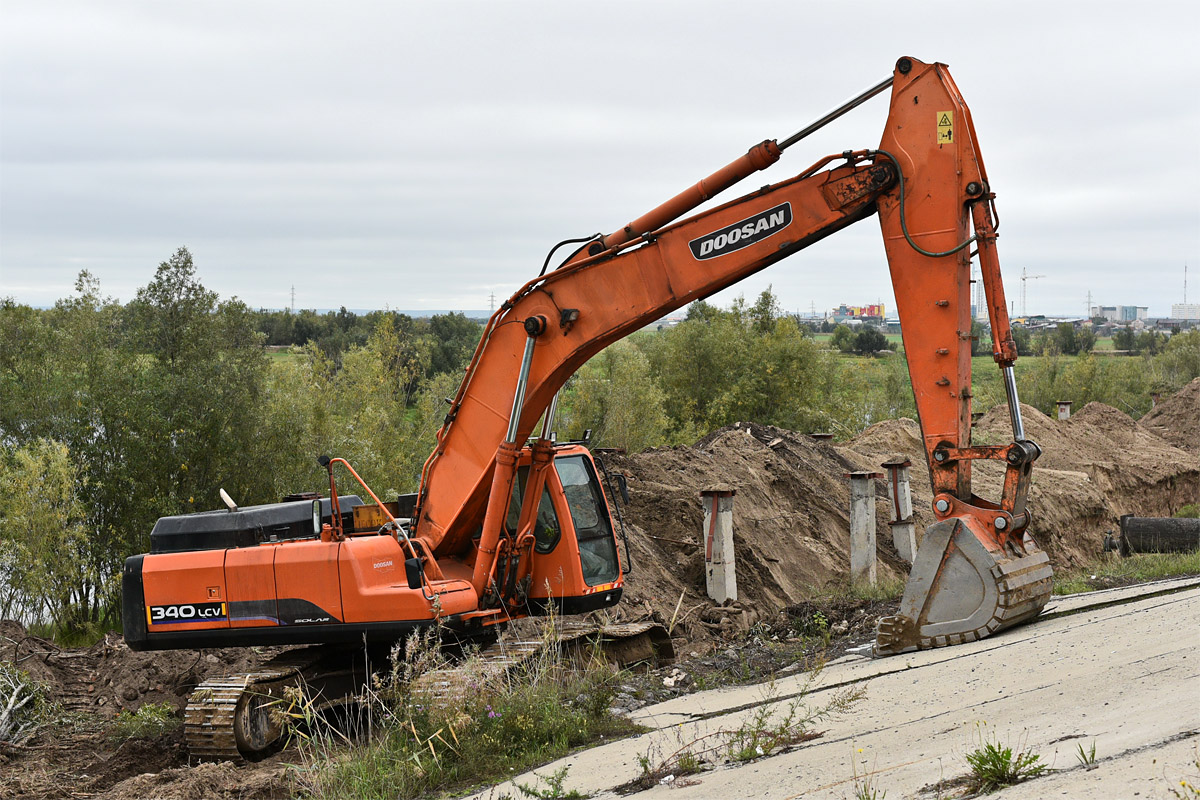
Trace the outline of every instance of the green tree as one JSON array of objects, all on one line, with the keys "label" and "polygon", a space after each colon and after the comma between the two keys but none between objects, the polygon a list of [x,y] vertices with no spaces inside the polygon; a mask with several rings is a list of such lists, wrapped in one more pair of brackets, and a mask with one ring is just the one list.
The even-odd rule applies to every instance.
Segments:
[{"label": "green tree", "polygon": [[873,354],[881,350],[888,349],[889,344],[885,335],[872,326],[863,326],[861,330],[854,336],[853,351],[861,355]]},{"label": "green tree", "polygon": [[[65,445],[49,439],[39,439],[0,455],[0,495],[6,499],[0,511],[0,582],[19,600],[15,605],[36,619],[49,620],[58,630],[76,632],[86,629],[102,616],[102,604],[110,592],[102,584],[114,574],[112,569],[105,569],[95,550],[81,490],[86,482],[73,462]],[[8,604],[13,611],[12,595]]]},{"label": "green tree", "polygon": [[592,429],[594,446],[622,448],[631,453],[667,443],[669,435],[669,423],[665,410],[665,395],[652,378],[649,359],[627,339],[613,344],[595,356],[569,380],[560,402],[560,413],[555,425],[569,436],[579,435],[586,429]]},{"label": "green tree", "polygon": [[1076,330],[1072,324],[1066,322],[1057,324],[1053,337],[1053,341],[1056,347],[1056,352],[1067,355],[1076,355],[1079,351],[1079,344]]},{"label": "green tree", "polygon": [[1092,328],[1088,327],[1084,327],[1076,330],[1076,342],[1078,349],[1078,353],[1083,354],[1093,352],[1096,341],[1096,337]]},{"label": "green tree", "polygon": [[1028,329],[1021,326],[1014,326],[1012,329],[1013,339],[1017,349],[1018,356],[1027,356],[1035,354],[1031,335]]},{"label": "green tree", "polygon": [[1200,376],[1200,329],[1193,329],[1189,331],[1177,333],[1170,337],[1162,352],[1153,362],[1160,383],[1169,391],[1174,391]]},{"label": "green tree", "polygon": [[151,437],[141,457],[153,470],[140,478],[143,490],[152,489],[158,495],[161,514],[210,507],[218,502],[218,490],[223,487],[242,504],[271,500],[270,455],[255,448],[261,417],[258,412],[268,366],[251,312],[238,299],[223,301],[199,282],[190,252],[181,247],[169,260],[160,264],[151,283],[140,289],[128,308],[129,340],[142,365],[140,379]]},{"label": "green tree", "polygon": [[429,330],[433,340],[432,352],[428,372],[429,377],[443,373],[459,374],[463,371],[478,345],[482,332],[481,326],[461,313],[453,313],[432,316],[429,321]]},{"label": "green tree", "polygon": [[830,344],[831,347],[844,353],[849,353],[854,350],[855,342],[855,332],[849,325],[839,324],[833,329]]},{"label": "green tree", "polygon": [[1130,326],[1125,326],[1113,332],[1113,346],[1115,350],[1135,352],[1136,344],[1136,335]]}]

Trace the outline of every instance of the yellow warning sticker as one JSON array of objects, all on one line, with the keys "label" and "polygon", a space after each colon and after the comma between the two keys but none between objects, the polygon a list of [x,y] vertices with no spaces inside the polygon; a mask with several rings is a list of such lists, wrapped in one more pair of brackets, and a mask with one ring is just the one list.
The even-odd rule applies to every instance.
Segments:
[{"label": "yellow warning sticker", "polygon": [[937,111],[937,144],[946,144],[953,143],[954,139],[953,131],[954,125],[954,111]]}]

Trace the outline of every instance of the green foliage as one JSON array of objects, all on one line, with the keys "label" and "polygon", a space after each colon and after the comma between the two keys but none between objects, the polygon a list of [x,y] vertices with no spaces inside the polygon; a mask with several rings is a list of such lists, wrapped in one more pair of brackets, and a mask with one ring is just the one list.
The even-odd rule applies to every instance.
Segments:
[{"label": "green foliage", "polygon": [[1177,518],[1200,518],[1200,504],[1193,503],[1191,504],[1186,504],[1179,509],[1173,516]]},{"label": "green foliage", "polygon": [[1097,589],[1176,577],[1200,575],[1200,552],[1189,553],[1137,554],[1122,558],[1113,555],[1088,565],[1055,571],[1053,594],[1063,595],[1089,591]]},{"label": "green foliage", "polygon": [[1085,749],[1082,743],[1077,743],[1077,748],[1076,757],[1080,764],[1085,767],[1090,767],[1094,765],[1097,759],[1096,752],[1096,743],[1094,738],[1089,748]]},{"label": "green foliage", "polygon": [[774,702],[776,690],[773,682],[766,687],[762,701],[738,728],[722,728],[689,741],[682,741],[676,750],[665,757],[657,755],[654,748],[637,758],[642,771],[638,778],[616,789],[617,793],[629,793],[650,788],[670,775],[677,776],[701,771],[703,765],[721,762],[743,762],[773,755],[819,736],[812,728],[818,722],[848,714],[866,695],[866,686],[849,686],[836,691],[820,706],[807,705],[806,700],[818,681],[825,662],[818,660],[806,671],[796,697],[785,705]]},{"label": "green foliage", "polygon": [[517,788],[523,796],[537,800],[584,800],[591,796],[577,791],[564,789],[565,780],[570,768],[568,764],[549,775],[543,775],[535,774],[539,781],[546,784],[544,789],[538,785],[517,784]]},{"label": "green foliage", "polygon": [[168,703],[146,703],[133,712],[122,710],[113,722],[109,731],[109,738],[118,742],[136,738],[152,739],[158,738],[179,728],[183,722]]},{"label": "green foliage", "polygon": [[21,616],[49,619],[54,625],[68,629],[86,626],[99,598],[105,593],[104,580],[112,572],[101,563],[106,551],[97,552],[88,533],[87,516],[79,492],[85,485],[64,444],[39,438],[28,445],[5,453],[0,460],[0,497],[6,498],[0,514],[0,584],[4,593],[0,598],[0,612],[4,617]]},{"label": "green foliage", "polygon": [[[1094,400],[1113,406],[1136,418],[1147,412],[1151,404],[1148,375],[1154,365],[1141,358],[1098,357],[1091,353],[1076,357],[1051,356],[1018,363],[1021,400],[1051,415],[1058,400],[1070,400],[1079,408]],[[985,398],[979,407],[986,408],[1003,400],[1003,392],[997,376],[993,376],[992,391],[979,391],[976,395]]]},{"label": "green foliage", "polygon": [[854,337],[853,351],[861,355],[869,355],[889,348],[889,342],[884,334],[871,326],[864,326]]},{"label": "green foliage", "polygon": [[729,310],[719,310],[705,304],[694,304],[685,321],[659,335],[640,342],[664,395],[664,407],[675,430],[704,432],[745,419],[802,431],[825,426],[819,406],[834,367],[833,357],[804,335],[791,317],[766,318],[778,304],[764,295],[750,311],[740,299]]},{"label": "green foliage", "polygon": [[987,793],[1027,780],[1040,776],[1048,769],[1047,765],[1041,762],[1041,757],[1030,750],[1020,750],[1014,752],[1013,748],[985,738],[981,732],[981,740],[979,746],[965,756],[971,771],[970,779],[973,791]]},{"label": "green foliage", "polygon": [[593,446],[622,448],[632,453],[669,442],[670,425],[665,410],[665,396],[651,374],[649,360],[635,345],[626,340],[613,344],[594,357],[569,380],[562,394],[556,424],[570,439],[580,435],[587,429],[593,429]]},{"label": "green foliage", "polygon": [[1163,349],[1162,354],[1153,360],[1157,389],[1175,392],[1200,375],[1200,327],[1185,332],[1178,333],[1172,336]]},{"label": "green foliage", "polygon": [[851,353],[854,349],[856,336],[853,329],[849,325],[839,324],[833,329],[830,344],[832,348],[844,353]]}]

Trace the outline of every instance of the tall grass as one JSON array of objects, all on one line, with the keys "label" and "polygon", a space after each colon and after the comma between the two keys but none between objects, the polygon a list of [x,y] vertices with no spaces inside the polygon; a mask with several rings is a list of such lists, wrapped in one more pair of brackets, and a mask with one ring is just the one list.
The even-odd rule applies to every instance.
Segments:
[{"label": "tall grass", "polygon": [[1081,567],[1056,572],[1053,592],[1057,595],[1064,595],[1090,591],[1095,589],[1184,576],[1200,575],[1200,552],[1157,554],[1137,554],[1124,558],[1111,554],[1100,561]]},{"label": "tall grass", "polygon": [[548,627],[542,652],[506,673],[491,670],[477,655],[458,668],[453,686],[428,689],[438,683],[420,679],[444,664],[436,654],[435,643],[412,639],[402,653],[394,653],[392,674],[377,682],[367,699],[375,724],[368,735],[347,746],[344,736],[306,734],[300,748],[308,767],[301,776],[302,790],[312,798],[414,798],[437,792],[498,782],[564,755],[576,747],[608,737],[620,737],[637,730],[630,722],[609,712],[619,674],[595,654],[579,663],[562,655],[553,642],[553,629]]}]

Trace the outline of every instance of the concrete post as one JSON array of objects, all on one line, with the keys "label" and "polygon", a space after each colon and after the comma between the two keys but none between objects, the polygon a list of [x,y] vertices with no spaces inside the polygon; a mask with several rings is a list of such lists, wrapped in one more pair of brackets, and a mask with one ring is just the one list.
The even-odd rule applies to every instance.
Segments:
[{"label": "concrete post", "polygon": [[708,596],[718,604],[737,600],[737,590],[732,517],[733,498],[735,491],[726,487],[715,487],[701,492],[701,499],[704,506],[704,529],[706,584]]},{"label": "concrete post", "polygon": [[883,476],[876,473],[866,472],[847,473],[850,480],[850,573],[851,583],[866,583],[874,587],[877,582],[876,548],[875,496],[873,480]]},{"label": "concrete post", "polygon": [[1061,421],[1070,420],[1072,401],[1059,400],[1057,404],[1058,419]]},{"label": "concrete post", "polygon": [[886,462],[881,465],[887,472],[892,513],[891,530],[893,544],[902,558],[910,564],[914,561],[918,546],[913,515],[910,481],[910,472],[911,462],[907,458]]}]

